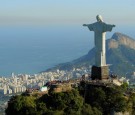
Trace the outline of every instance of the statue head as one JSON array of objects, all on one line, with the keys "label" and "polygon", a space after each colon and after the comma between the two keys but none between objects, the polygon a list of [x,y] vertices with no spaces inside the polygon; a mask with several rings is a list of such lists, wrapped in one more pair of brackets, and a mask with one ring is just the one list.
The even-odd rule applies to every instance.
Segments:
[{"label": "statue head", "polygon": [[98,22],[103,22],[102,16],[101,15],[97,15],[96,18]]}]

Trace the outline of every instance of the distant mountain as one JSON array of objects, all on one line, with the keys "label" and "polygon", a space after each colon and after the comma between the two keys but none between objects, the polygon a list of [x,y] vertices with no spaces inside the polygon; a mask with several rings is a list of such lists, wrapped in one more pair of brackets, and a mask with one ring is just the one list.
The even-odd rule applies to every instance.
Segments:
[{"label": "distant mountain", "polygon": [[[107,64],[110,64],[110,72],[114,73],[115,74],[122,75],[126,76],[125,75],[130,73],[134,71],[135,71],[135,40],[132,38],[124,34],[118,32],[113,34],[112,38],[106,40],[106,52]],[[55,67],[48,70],[48,71],[56,69],[65,70],[70,70],[75,67],[75,68],[78,67],[84,66],[89,67],[89,66],[94,64],[94,62],[95,48],[92,48],[87,54],[71,62],[60,64]]]},{"label": "distant mountain", "polygon": [[135,71],[135,40],[132,38],[126,35],[119,33],[114,33],[112,37],[112,38],[107,40],[107,44],[105,45],[107,45],[106,49],[107,53],[106,52],[107,60],[107,64],[112,64],[112,66],[110,66],[110,70],[119,75],[125,75],[130,73],[134,71]]}]

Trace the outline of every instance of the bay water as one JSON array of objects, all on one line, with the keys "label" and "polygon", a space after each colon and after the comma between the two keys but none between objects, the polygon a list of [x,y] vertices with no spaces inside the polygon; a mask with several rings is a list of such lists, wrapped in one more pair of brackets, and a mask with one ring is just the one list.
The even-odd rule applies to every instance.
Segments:
[{"label": "bay water", "polygon": [[[58,26],[0,26],[0,76],[6,76],[6,77],[10,76],[13,71],[16,74],[34,74],[38,73],[54,66],[60,63],[68,62],[78,58],[88,53],[88,52],[94,45],[94,36],[93,32],[90,32],[87,28],[82,26],[83,25],[65,26],[60,26],[56,25]],[[135,34],[133,27],[124,28],[123,27],[115,29],[111,32],[107,34],[107,38],[110,38],[114,32],[119,32],[127,34],[132,37],[135,38]]]}]

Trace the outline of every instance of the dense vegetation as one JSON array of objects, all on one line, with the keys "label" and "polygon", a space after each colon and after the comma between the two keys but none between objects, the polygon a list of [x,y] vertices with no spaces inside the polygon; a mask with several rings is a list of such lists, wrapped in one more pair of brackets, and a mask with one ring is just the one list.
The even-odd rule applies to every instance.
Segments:
[{"label": "dense vegetation", "polygon": [[97,108],[93,107],[93,108],[89,105],[84,103],[84,100],[82,96],[80,96],[78,91],[74,89],[74,90],[66,92],[56,93],[46,94],[39,98],[32,96],[28,96],[20,95],[12,97],[9,103],[8,102],[8,107],[6,111],[6,114],[9,115],[13,114],[14,115],[82,115],[101,115],[101,113]]},{"label": "dense vegetation", "polygon": [[[128,96],[124,96],[125,92],[126,90],[127,92],[127,87],[124,83],[124,85],[120,87],[113,86],[115,87],[98,87],[88,86],[89,90],[86,91],[88,92],[84,92],[84,88],[85,82],[81,82],[81,84],[79,88],[78,89],[74,89],[70,91],[66,92],[54,93],[46,94],[40,97],[36,95],[32,96],[27,96],[23,94],[21,95],[13,96],[10,100],[8,104],[8,108],[6,110],[6,114],[9,115],[13,114],[14,115],[109,115],[111,111],[122,112],[126,111],[130,111],[133,114],[135,110],[134,105],[135,107],[135,94],[133,93],[128,94]],[[84,98],[85,95],[85,100]]]}]

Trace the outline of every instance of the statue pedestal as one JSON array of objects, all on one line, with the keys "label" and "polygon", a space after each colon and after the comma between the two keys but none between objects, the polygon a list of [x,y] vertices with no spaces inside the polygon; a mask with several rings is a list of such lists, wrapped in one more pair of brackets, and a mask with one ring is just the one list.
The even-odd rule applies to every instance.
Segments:
[{"label": "statue pedestal", "polygon": [[98,66],[92,66],[92,71],[91,76],[92,80],[98,79],[101,80],[109,79],[109,68],[106,64],[106,66],[96,67]]}]

